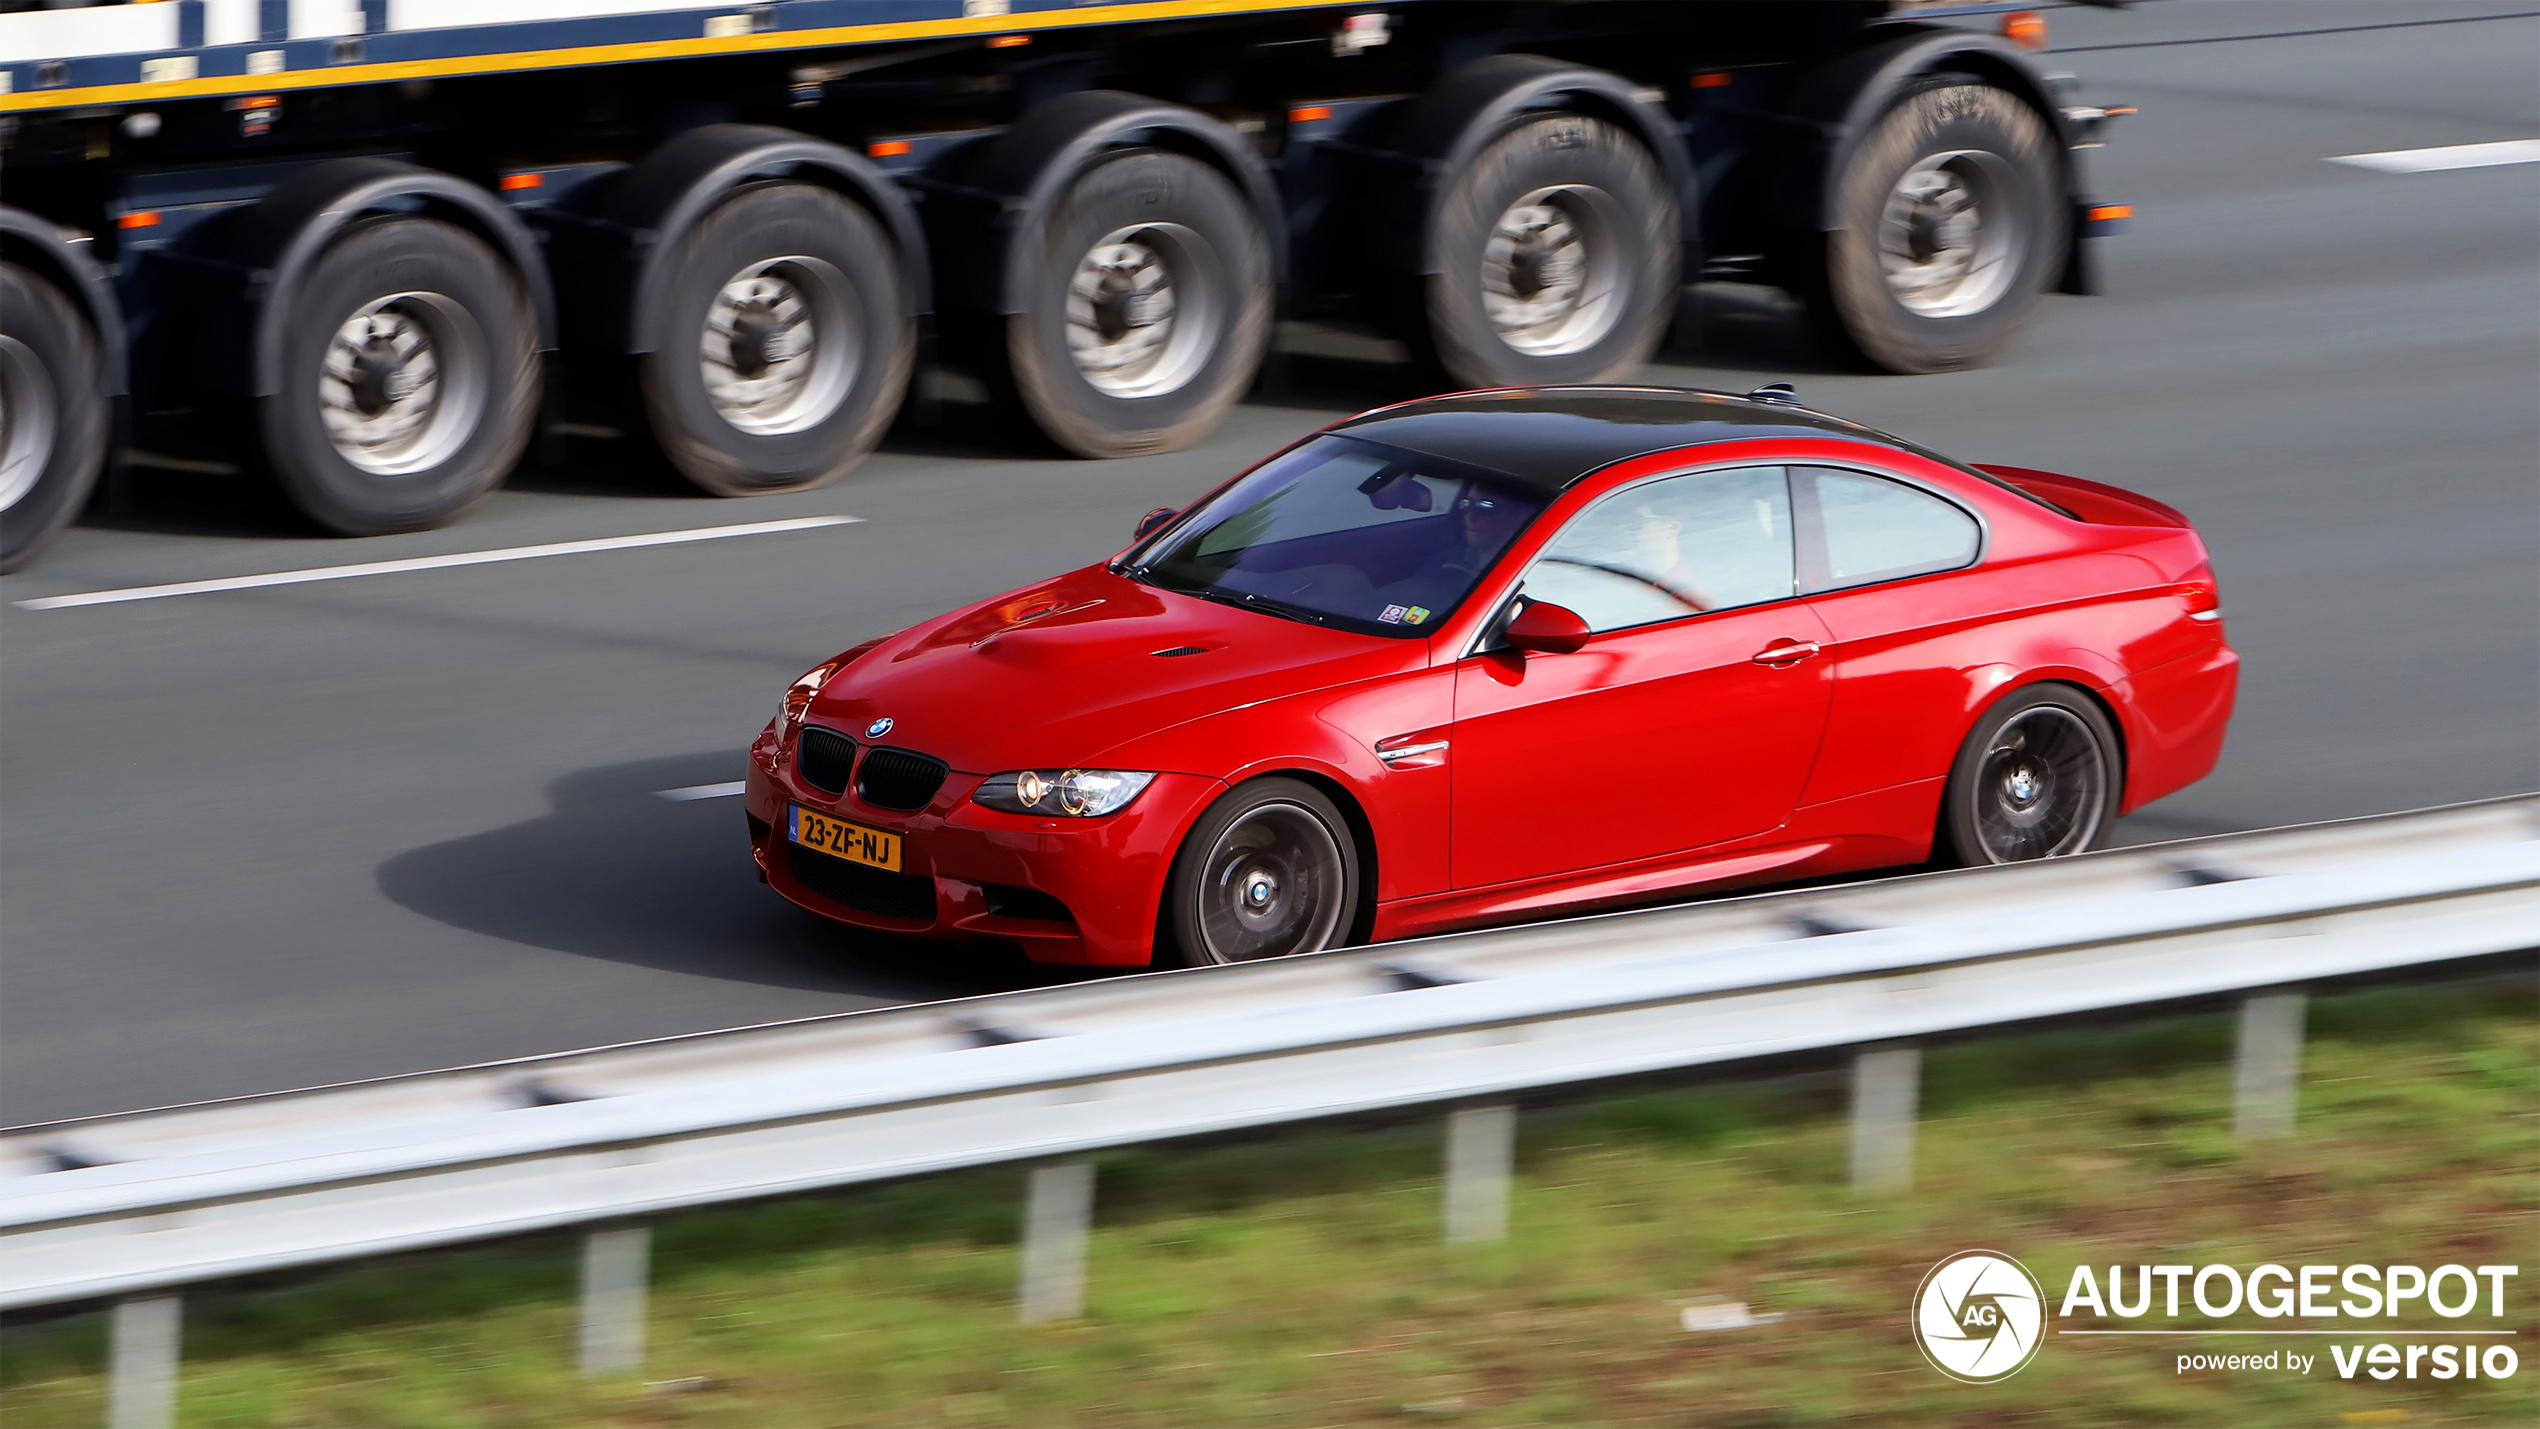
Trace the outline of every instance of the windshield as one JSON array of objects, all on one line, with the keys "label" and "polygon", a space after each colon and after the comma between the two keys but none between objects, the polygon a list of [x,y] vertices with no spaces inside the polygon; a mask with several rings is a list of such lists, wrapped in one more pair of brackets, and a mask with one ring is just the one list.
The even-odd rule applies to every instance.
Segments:
[{"label": "windshield", "polygon": [[1495,473],[1349,436],[1319,436],[1258,467],[1176,523],[1130,562],[1128,574],[1162,587],[1343,628],[1384,635],[1422,635],[1450,614],[1543,506],[1543,497]]}]

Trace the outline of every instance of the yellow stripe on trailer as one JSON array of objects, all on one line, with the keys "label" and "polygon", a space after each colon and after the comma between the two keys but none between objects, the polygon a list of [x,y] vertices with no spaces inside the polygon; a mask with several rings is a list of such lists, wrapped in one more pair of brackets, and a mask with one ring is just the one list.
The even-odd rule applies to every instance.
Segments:
[{"label": "yellow stripe on trailer", "polygon": [[[783,51],[920,39],[999,34],[1164,19],[1326,7],[1292,0],[1126,0],[1072,10],[974,18],[882,23],[716,37],[596,45],[440,59],[350,64],[310,70],[0,93],[0,113],[332,87],[406,80],[619,64],[655,60]],[[1328,0],[1334,8],[1349,0]]]}]

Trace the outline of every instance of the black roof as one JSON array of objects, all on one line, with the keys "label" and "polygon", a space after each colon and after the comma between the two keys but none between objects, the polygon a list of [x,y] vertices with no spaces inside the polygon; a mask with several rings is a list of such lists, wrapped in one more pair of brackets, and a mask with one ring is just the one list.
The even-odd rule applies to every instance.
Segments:
[{"label": "black roof", "polygon": [[1568,386],[1501,389],[1454,394],[1383,408],[1337,426],[1335,431],[1501,473],[1521,484],[1559,492],[1591,472],[1632,457],[1716,441],[1775,437],[1852,439],[1892,446],[1905,445],[1874,429],[1793,406],[1689,389],[1616,386]]}]

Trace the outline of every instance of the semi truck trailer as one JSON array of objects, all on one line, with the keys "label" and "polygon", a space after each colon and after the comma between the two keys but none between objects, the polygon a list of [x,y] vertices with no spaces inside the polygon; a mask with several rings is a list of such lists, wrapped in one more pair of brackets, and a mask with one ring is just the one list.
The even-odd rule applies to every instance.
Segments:
[{"label": "semi truck trailer", "polygon": [[1851,0],[1404,0],[1392,4],[1031,0],[189,0],[47,7],[0,0],[0,568],[28,562],[128,452],[261,469],[318,526],[347,536],[413,530],[454,520],[567,423],[643,434],[698,488],[737,497],[831,482],[872,451],[926,368],[970,372],[1068,452],[1097,458],[1171,450],[1203,435],[1252,384],[1282,318],[1361,326],[1401,340],[1445,382],[1465,388],[1616,380],[1652,356],[1690,281],[1750,281],[1794,292],[1833,350],[1870,368],[1930,373],[1995,356],[2043,292],[2091,290],[2088,243],[2125,212],[2091,194],[2080,162],[2110,114],[2041,62],[2035,12]]}]

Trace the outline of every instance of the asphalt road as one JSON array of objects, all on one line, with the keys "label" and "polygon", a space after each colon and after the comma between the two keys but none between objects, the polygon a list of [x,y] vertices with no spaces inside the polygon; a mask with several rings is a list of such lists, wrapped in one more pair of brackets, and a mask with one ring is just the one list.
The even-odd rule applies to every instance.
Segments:
[{"label": "asphalt road", "polygon": [[[1100,465],[1055,458],[958,403],[831,490],[736,504],[684,495],[621,443],[585,437],[452,530],[352,544],[312,537],[225,477],[144,471],[127,516],[92,516],[0,599],[808,515],[852,513],[863,523],[795,533],[75,609],[0,608],[0,1122],[40,1120],[998,988],[1058,974],[996,957],[860,938],[787,908],[750,876],[734,800],[663,801],[653,791],[739,778],[742,747],[801,668],[858,639],[1115,550],[1140,511],[1182,501],[1273,445],[1346,411],[1412,392],[1378,343],[1297,332],[1285,394],[1251,402],[1196,450]],[[2140,207],[2133,234],[2102,246],[2108,297],[2051,299],[2001,366],[1975,373],[1904,379],[1833,372],[1779,300],[1749,289],[1702,289],[1652,380],[1736,390],[1787,378],[1811,401],[1969,459],[2047,467],[2137,487],[2187,509],[2215,547],[2233,638],[2246,657],[2243,703],[2220,771],[2127,821],[2135,840],[2371,813],[2540,787],[2540,166],[2392,175],[2328,163],[2329,156],[2540,136],[2540,18],[2470,19],[2530,5],[2162,0],[2127,14],[2055,13],[2056,36],[2099,100],[2142,106],[2095,158],[2100,193]]]}]

